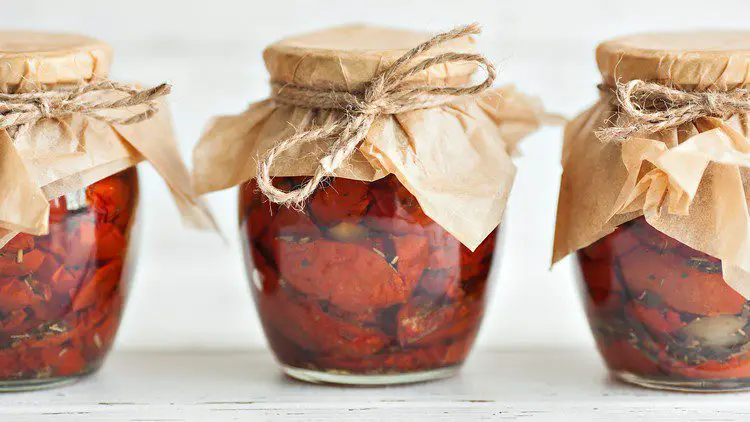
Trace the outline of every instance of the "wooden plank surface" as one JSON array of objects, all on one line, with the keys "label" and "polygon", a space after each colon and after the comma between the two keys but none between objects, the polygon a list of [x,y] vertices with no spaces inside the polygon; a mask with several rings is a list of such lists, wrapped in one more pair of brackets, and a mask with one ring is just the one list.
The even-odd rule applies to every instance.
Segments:
[{"label": "wooden plank surface", "polygon": [[460,376],[447,380],[407,386],[380,388],[347,388],[304,384],[282,376],[271,356],[265,351],[191,353],[187,352],[121,352],[113,354],[100,373],[70,387],[37,392],[0,394],[0,421],[139,421],[324,421],[450,421],[454,420],[593,421],[645,420],[666,421],[717,421],[750,420],[750,394],[687,394],[654,392],[609,381],[595,351],[539,351],[480,351],[473,355]]}]

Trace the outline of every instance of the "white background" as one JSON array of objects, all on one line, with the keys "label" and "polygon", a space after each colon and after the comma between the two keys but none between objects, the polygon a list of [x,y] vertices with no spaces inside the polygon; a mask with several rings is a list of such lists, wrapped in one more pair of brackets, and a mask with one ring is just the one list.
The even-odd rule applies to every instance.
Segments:
[{"label": "white background", "polygon": [[[114,78],[154,83],[167,80],[176,86],[171,101],[182,153],[187,158],[205,123],[214,114],[240,112],[249,102],[264,98],[267,78],[260,54],[265,45],[291,34],[351,22],[365,22],[436,31],[477,20],[485,25],[481,43],[486,54],[501,66],[500,83],[516,83],[523,91],[541,96],[550,110],[571,116],[595,100],[598,76],[592,53],[598,41],[630,32],[695,28],[749,28],[750,6],[746,0],[640,0],[618,1],[590,0],[481,0],[377,0],[373,1],[251,0],[170,1],[148,0],[104,1],[87,0],[1,0],[0,28],[39,29],[78,32],[102,38],[115,46]],[[230,242],[227,246],[215,235],[184,230],[162,182],[148,165],[142,165],[142,234],[139,267],[117,345],[124,349],[205,349],[262,347],[265,343],[244,276],[236,229],[236,193],[233,189],[208,197]],[[495,272],[493,299],[479,339],[482,348],[577,347],[593,344],[580,305],[570,259],[548,271],[559,181],[560,129],[546,129],[530,138],[522,147],[525,156],[518,160],[519,173],[506,216],[506,237],[499,271]]]}]

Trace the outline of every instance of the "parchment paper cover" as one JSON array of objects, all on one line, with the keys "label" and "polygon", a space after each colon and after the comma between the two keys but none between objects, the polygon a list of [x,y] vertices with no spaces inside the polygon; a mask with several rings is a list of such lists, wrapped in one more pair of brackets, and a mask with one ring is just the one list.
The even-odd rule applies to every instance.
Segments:
[{"label": "parchment paper cover", "polygon": [[[557,217],[553,263],[611,233],[618,225],[643,215],[650,225],[692,248],[721,259],[726,283],[750,299],[750,214],[747,207],[750,196],[750,128],[748,114],[736,115],[726,120],[710,117],[700,118],[690,123],[652,135],[638,134],[620,142],[602,142],[593,133],[598,129],[618,123],[619,116],[610,96],[604,93],[602,99],[571,122],[565,131],[562,161],[563,169]],[[597,49],[597,60],[606,86],[637,79],[691,90],[726,90],[750,85],[750,32],[702,32],[692,33],[636,35],[605,42]]]},{"label": "parchment paper cover", "polygon": [[[516,170],[511,160],[517,142],[538,128],[545,116],[539,101],[518,92],[511,86],[488,91],[478,98],[464,98],[440,107],[378,117],[358,150],[334,176],[371,182],[392,173],[418,200],[425,213],[472,250],[500,223]],[[263,54],[272,81],[312,87],[357,91],[383,67],[389,65],[408,50],[429,38],[429,34],[364,26],[347,26],[287,39],[269,46]],[[318,113],[317,121],[325,121],[328,112],[278,104],[269,99],[252,105],[241,115],[218,117],[209,125],[194,152],[194,183],[199,194],[236,186],[255,177],[258,158],[281,139],[294,133],[311,113]],[[313,174],[325,150],[325,145],[307,145],[289,150],[274,163],[272,176],[308,176]],[[476,69],[473,65],[451,63],[432,67],[414,77],[415,84],[460,86],[467,83]],[[431,51],[432,55],[447,51],[472,52],[475,39],[466,37]]]},{"label": "parchment paper cover", "polygon": [[[45,118],[28,127],[0,129],[0,237],[0,247],[19,232],[41,235],[48,233],[49,200],[80,189],[145,160],[152,164],[168,185],[183,218],[188,224],[203,228],[214,227],[212,216],[193,192],[188,171],[181,160],[173,134],[167,105],[162,103],[157,114],[151,119],[132,125],[112,125],[91,117],[76,114],[63,118]],[[94,39],[77,35],[13,31],[0,33],[0,91],[6,93],[21,93],[44,87],[51,88],[64,85],[76,85],[107,77],[113,51],[107,45]]]}]

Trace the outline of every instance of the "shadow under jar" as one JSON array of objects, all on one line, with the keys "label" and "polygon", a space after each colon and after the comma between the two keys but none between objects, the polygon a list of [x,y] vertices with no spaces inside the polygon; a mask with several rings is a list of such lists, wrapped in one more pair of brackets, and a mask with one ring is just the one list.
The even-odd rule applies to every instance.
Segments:
[{"label": "shadow under jar", "polygon": [[17,391],[60,385],[96,371],[113,343],[123,309],[126,287],[130,281],[134,254],[129,248],[138,196],[138,176],[134,166],[73,193],[50,201],[49,234],[42,236],[19,234],[0,249],[0,391]]},{"label": "shadow under jar", "polygon": [[582,277],[586,312],[600,352],[611,372],[617,377],[629,382],[647,387],[683,390],[707,391],[750,390],[750,308],[744,298],[723,281],[720,260],[690,248],[651,227],[642,216],[620,226],[612,233],[577,253]]},{"label": "shadow under jar", "polygon": [[[366,385],[407,383],[448,377],[456,372],[470,351],[484,312],[488,276],[492,262],[497,229],[473,253],[423,213],[415,198],[399,183],[394,175],[370,183],[338,178],[331,179],[308,200],[304,209],[299,211],[269,203],[258,190],[254,179],[240,186],[240,221],[247,272],[263,326],[271,347],[287,375],[307,381]],[[303,177],[278,177],[273,180],[278,187],[290,190],[305,181]]]}]

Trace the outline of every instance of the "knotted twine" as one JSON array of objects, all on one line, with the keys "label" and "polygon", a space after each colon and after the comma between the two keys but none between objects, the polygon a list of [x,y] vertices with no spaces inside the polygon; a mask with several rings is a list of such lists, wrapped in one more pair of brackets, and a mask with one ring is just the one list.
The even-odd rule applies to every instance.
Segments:
[{"label": "knotted twine", "polygon": [[[622,123],[596,131],[596,137],[605,142],[622,141],[637,133],[651,134],[679,126],[702,117],[717,117],[725,120],[734,115],[750,112],[750,90],[738,88],[727,91],[688,91],[640,80],[633,80],[624,84],[618,82],[616,88],[612,89],[613,101],[618,108],[618,112],[625,117]],[[605,87],[601,89],[606,92],[609,88]]]},{"label": "knotted twine", "polygon": [[[334,110],[342,112],[341,116],[320,126],[301,131],[282,140],[267,152],[258,162],[258,187],[270,201],[299,209],[325,178],[331,176],[353,153],[364,140],[372,124],[378,116],[436,107],[454,101],[459,97],[476,95],[491,87],[496,77],[495,66],[480,54],[448,52],[428,58],[409,66],[415,58],[446,42],[482,32],[478,24],[471,24],[438,35],[408,51],[393,63],[376,74],[365,86],[361,92],[322,90],[291,84],[272,83],[272,98],[278,103],[319,110]],[[306,183],[290,191],[284,191],[273,186],[270,170],[276,158],[287,149],[304,144],[326,140],[332,142],[313,175]],[[475,63],[486,70],[487,75],[484,81],[478,84],[464,87],[444,87],[415,86],[408,83],[409,78],[435,65],[458,62]]]},{"label": "knotted twine", "polygon": [[[166,83],[147,89],[140,89],[129,85],[107,80],[103,80],[74,86],[64,86],[24,93],[0,93],[0,129],[7,129],[11,134],[42,119],[51,118],[60,118],[75,114],[80,114],[112,124],[127,125],[134,124],[149,119],[158,112],[157,98],[168,95],[172,87]],[[100,113],[104,111],[121,110],[135,106],[145,106],[144,110],[123,117],[107,116]],[[113,99],[114,94],[119,94]]]}]

